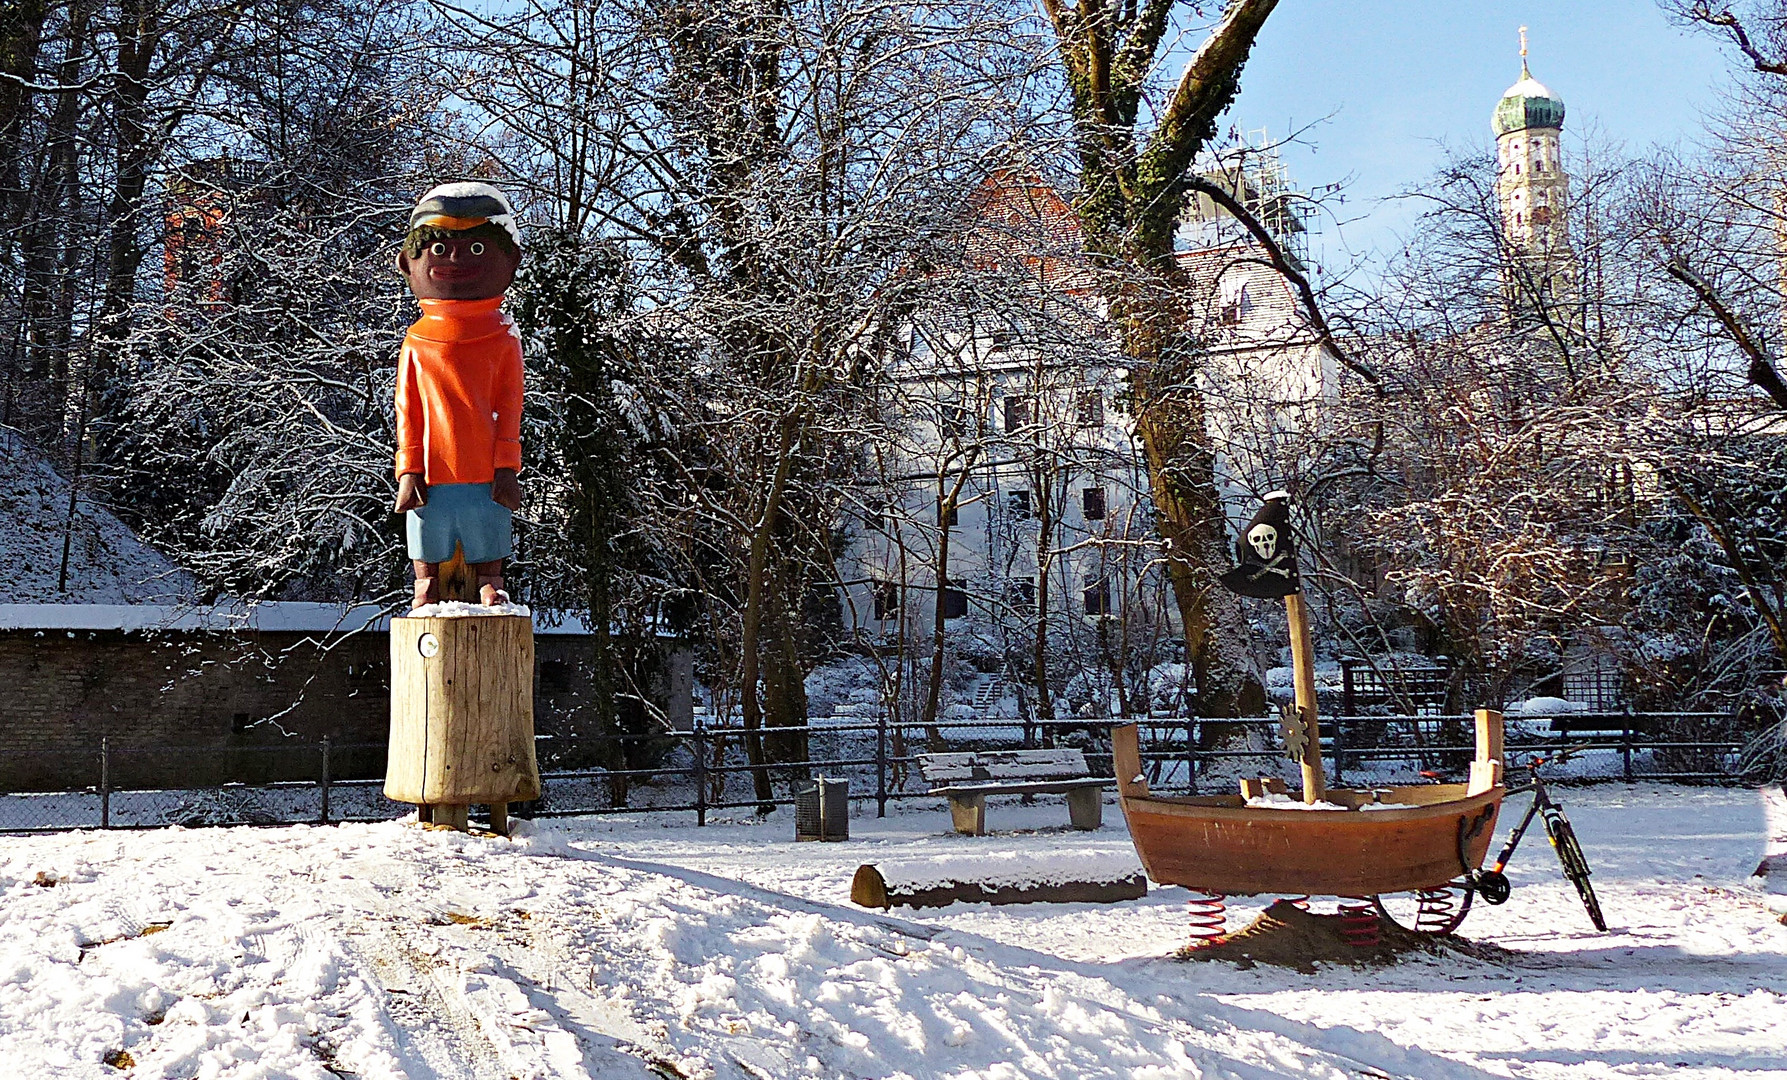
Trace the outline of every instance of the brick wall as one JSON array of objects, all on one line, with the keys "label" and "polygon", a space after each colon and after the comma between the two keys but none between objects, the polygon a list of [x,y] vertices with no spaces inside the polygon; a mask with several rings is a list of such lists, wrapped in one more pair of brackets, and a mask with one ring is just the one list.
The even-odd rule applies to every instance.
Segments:
[{"label": "brick wall", "polygon": [[[115,788],[317,779],[321,767],[320,739],[331,739],[331,775],[338,779],[382,777],[388,725],[388,636],[381,631],[325,636],[292,632],[157,632],[0,630],[0,791],[60,790],[97,785],[99,740],[108,739],[110,782]],[[564,747],[579,725],[589,646],[583,635],[536,636],[536,731]]]}]

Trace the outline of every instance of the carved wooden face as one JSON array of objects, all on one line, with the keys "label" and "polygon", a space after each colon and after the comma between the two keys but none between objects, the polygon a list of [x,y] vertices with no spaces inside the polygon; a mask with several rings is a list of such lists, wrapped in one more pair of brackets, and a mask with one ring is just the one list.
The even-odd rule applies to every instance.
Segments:
[{"label": "carved wooden face", "polygon": [[398,269],[408,278],[412,291],[418,298],[456,300],[488,299],[504,294],[512,283],[519,263],[519,255],[483,237],[460,233],[438,238],[424,246],[419,256],[413,259],[405,252],[400,252],[397,259]]}]

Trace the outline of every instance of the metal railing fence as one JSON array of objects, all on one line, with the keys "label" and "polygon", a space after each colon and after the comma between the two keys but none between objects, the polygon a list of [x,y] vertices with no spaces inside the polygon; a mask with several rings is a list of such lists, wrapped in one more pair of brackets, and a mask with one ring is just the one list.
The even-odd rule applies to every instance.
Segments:
[{"label": "metal railing fence", "polygon": [[[1029,722],[1010,720],[941,720],[926,726],[852,717],[758,730],[757,735],[786,761],[760,766],[748,761],[744,728],[698,722],[691,731],[596,737],[561,752],[552,738],[540,741],[544,793],[539,801],[513,808],[520,817],[686,810],[702,825],[713,812],[791,804],[793,782],[818,775],[850,780],[852,799],[885,814],[889,802],[927,795],[916,765],[921,754],[938,751],[1073,746],[1083,750],[1094,776],[1111,772],[1108,719]],[[103,738],[97,746],[70,750],[0,751],[0,832],[385,820],[410,810],[383,797],[384,743],[288,742],[267,745],[190,747],[124,746]],[[1547,772],[1561,782],[1657,780],[1687,783],[1740,783],[1739,757],[1750,734],[1729,714],[1677,712],[1576,714],[1545,720],[1511,718],[1506,729],[1510,768],[1528,754],[1567,745],[1577,749],[1568,763]],[[1154,790],[1165,793],[1230,792],[1244,776],[1277,776],[1297,785],[1298,768],[1282,755],[1276,721],[1262,718],[1138,717],[1145,771]],[[1433,773],[1461,778],[1475,752],[1471,715],[1325,717],[1320,724],[1331,786],[1370,786],[1425,782]],[[584,761],[613,761],[613,767],[562,767],[572,751]]]}]

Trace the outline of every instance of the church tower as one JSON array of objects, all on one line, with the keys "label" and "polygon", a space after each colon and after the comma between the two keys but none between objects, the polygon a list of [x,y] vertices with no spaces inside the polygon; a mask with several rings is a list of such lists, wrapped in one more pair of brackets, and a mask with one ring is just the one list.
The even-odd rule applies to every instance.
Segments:
[{"label": "church tower", "polygon": [[1496,187],[1505,234],[1515,255],[1557,266],[1557,272],[1548,276],[1555,287],[1561,287],[1570,260],[1567,221],[1569,182],[1561,162],[1560,141],[1565,112],[1564,101],[1533,77],[1527,65],[1526,27],[1520,27],[1522,75],[1497,104],[1492,121],[1498,144],[1498,169]]}]

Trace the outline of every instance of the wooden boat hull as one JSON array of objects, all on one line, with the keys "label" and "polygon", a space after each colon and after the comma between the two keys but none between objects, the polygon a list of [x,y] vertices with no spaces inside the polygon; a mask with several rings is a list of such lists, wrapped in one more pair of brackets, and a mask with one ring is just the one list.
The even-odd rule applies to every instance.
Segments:
[{"label": "wooden boat hull", "polygon": [[1113,758],[1121,805],[1139,859],[1151,880],[1226,895],[1261,893],[1364,896],[1439,887],[1482,865],[1506,790],[1502,783],[1502,716],[1490,710],[1478,710],[1476,755],[1469,784],[1434,784],[1370,790],[1318,789],[1321,803],[1333,803],[1337,809],[1251,807],[1241,795],[1168,797],[1150,795],[1142,769],[1136,724],[1120,724],[1112,728]]},{"label": "wooden boat hull", "polygon": [[[1330,895],[1374,895],[1440,886],[1481,865],[1487,854],[1504,789],[1499,786],[1470,797],[1462,784],[1396,789],[1381,796],[1388,803],[1436,800],[1407,809],[1365,810],[1280,810],[1248,807],[1239,796],[1173,798],[1122,796],[1120,801],[1138,856],[1151,881],[1229,895],[1264,893]],[[1361,793],[1330,790],[1328,798],[1338,800]]]}]

